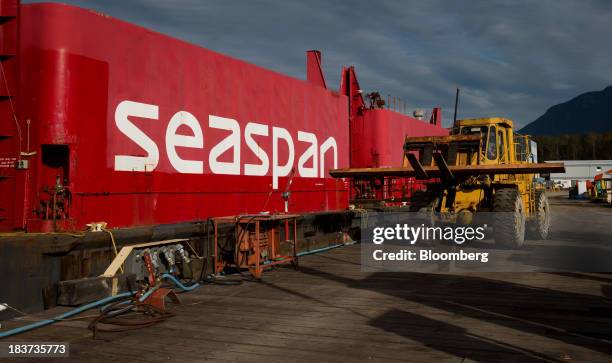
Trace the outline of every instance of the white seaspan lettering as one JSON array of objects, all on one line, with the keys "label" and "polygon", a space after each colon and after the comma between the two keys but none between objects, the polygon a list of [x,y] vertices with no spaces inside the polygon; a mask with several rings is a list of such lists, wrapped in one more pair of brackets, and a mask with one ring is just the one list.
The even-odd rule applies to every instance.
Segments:
[{"label": "white seaspan lettering", "polygon": [[[204,141],[201,127],[195,116],[185,111],[179,111],[171,118],[166,131],[166,149],[170,162],[175,169],[182,173],[199,174],[203,173],[203,162],[196,160],[185,160],[179,157],[176,151],[176,146],[183,147],[203,149],[204,145]],[[179,127],[184,125],[191,129],[193,136],[185,135],[180,135],[176,133]]]},{"label": "white seaspan lettering", "polygon": [[129,120],[129,116],[154,120],[158,120],[159,116],[159,106],[148,104],[129,101],[124,101],[119,103],[115,111],[115,124],[120,131],[147,153],[147,156],[115,155],[115,170],[120,171],[136,171],[145,172],[148,166],[149,171],[155,169],[159,161],[159,150],[156,143],[134,124]]},{"label": "white seaspan lettering", "polygon": [[[331,153],[334,168],[338,168],[338,147],[335,137],[329,136],[320,146],[316,133],[297,130],[297,140],[300,146],[307,144],[305,149],[298,157],[293,136],[287,129],[278,126],[272,127],[260,123],[250,122],[246,124],[243,135],[240,123],[236,120],[209,114],[208,130],[204,130],[196,117],[187,111],[177,111],[167,123],[165,133],[165,150],[171,166],[177,173],[194,174],[204,174],[206,160],[212,174],[239,175],[265,176],[271,174],[273,190],[279,188],[279,178],[286,177],[293,170],[297,155],[297,176],[308,178],[325,178],[327,174],[325,167],[326,157]],[[158,167],[160,155],[158,144],[129,118],[139,118],[159,122],[159,106],[150,104],[126,100],[118,104],[115,111],[115,125],[120,132],[147,154],[142,156],[128,155],[114,155],[114,171],[148,172],[154,171]],[[208,157],[194,157],[193,152],[190,158],[181,157],[176,148],[204,149],[208,131],[213,129],[229,132],[221,141],[212,142]],[[241,163],[241,150],[243,137],[248,150],[258,159],[259,163]],[[220,157],[228,152],[232,153],[230,161],[221,161]],[[260,145],[271,145],[272,153],[271,163],[267,148]],[[188,128],[191,134],[177,133]],[[121,144],[125,139],[121,139],[115,144]]]}]

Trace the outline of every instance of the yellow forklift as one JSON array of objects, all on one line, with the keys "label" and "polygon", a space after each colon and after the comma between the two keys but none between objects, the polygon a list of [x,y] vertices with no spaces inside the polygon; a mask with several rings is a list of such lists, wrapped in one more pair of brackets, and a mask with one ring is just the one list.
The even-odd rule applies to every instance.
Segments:
[{"label": "yellow forklift", "polygon": [[400,168],[360,168],[338,169],[329,172],[333,177],[359,179],[390,177],[414,177],[418,180],[428,180],[427,189],[414,193],[408,206],[409,210],[427,214],[433,222],[471,224],[475,214],[481,212],[493,212],[493,230],[496,243],[519,249],[524,243],[526,230],[536,239],[548,239],[550,224],[549,204],[544,190],[535,188],[534,176],[539,173],[556,173],[565,171],[563,163],[538,163],[536,145],[528,136],[515,134],[512,120],[502,118],[481,118],[456,121],[449,136],[421,137],[406,137],[404,145],[404,161]]}]

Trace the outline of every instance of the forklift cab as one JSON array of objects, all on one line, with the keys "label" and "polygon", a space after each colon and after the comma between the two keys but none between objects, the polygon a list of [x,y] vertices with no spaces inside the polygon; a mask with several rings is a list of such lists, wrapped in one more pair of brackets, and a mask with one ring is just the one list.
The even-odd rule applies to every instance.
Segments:
[{"label": "forklift cab", "polygon": [[487,118],[483,119],[471,119],[458,121],[461,135],[480,135],[481,138],[480,151],[478,155],[478,160],[472,160],[478,164],[508,164],[514,161],[513,155],[514,151],[513,138],[514,134],[513,132],[512,121],[500,118]]}]

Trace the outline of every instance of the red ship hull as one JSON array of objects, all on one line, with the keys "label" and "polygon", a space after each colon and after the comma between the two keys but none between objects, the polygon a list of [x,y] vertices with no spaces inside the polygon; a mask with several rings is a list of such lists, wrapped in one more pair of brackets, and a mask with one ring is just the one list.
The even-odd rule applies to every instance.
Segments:
[{"label": "red ship hull", "polygon": [[81,230],[89,223],[105,221],[110,228],[177,223],[224,215],[285,211],[283,192],[290,183],[289,213],[304,213],[347,209],[349,196],[347,183],[329,177],[328,169],[363,166],[371,162],[376,152],[378,165],[394,165],[401,156],[401,145],[406,133],[413,135],[434,135],[446,133],[446,129],[388,111],[370,110],[366,117],[353,115],[346,92],[337,93],[327,89],[320,67],[320,58],[308,58],[308,82],[290,77],[94,12],[62,4],[33,4],[21,6],[14,0],[2,0],[0,7],[3,67],[7,85],[0,96],[0,231],[24,230],[28,231]]},{"label": "red ship hull", "polygon": [[23,140],[28,121],[30,146],[37,154],[30,158],[29,169],[17,171],[24,183],[16,183],[15,201],[2,200],[7,206],[25,201],[23,209],[2,222],[2,230],[25,228],[29,230],[44,229],[53,218],[52,193],[58,183],[70,194],[69,208],[54,217],[56,226],[67,229],[84,227],[87,222],[104,221],[113,227],[157,224],[204,219],[211,216],[284,210],[284,202],[280,195],[295,168],[288,210],[297,212],[344,209],[348,193],[343,184],[329,177],[325,169],[348,166],[347,98],[319,86],[296,79],[89,11],[65,5],[43,4],[23,6],[21,12],[19,116]]}]

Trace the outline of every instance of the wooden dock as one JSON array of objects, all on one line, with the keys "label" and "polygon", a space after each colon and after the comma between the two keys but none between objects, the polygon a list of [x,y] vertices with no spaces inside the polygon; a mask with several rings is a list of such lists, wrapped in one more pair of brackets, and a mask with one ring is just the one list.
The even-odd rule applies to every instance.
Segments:
[{"label": "wooden dock", "polygon": [[[263,282],[247,282],[236,286],[207,285],[181,296],[184,305],[172,307],[177,316],[154,327],[124,333],[100,333],[99,340],[92,340],[91,332],[86,329],[87,321],[66,321],[12,338],[16,341],[70,341],[71,358],[81,361],[144,361],[163,362],[179,360],[183,362],[208,360],[223,361],[346,361],[358,360],[428,362],[484,362],[499,361],[608,362],[612,360],[612,306],[605,294],[611,293],[612,275],[594,274],[497,273],[464,276],[409,273],[383,273],[367,274],[360,272],[360,246],[354,245],[302,258],[300,270],[282,269],[266,273]],[[59,313],[62,309],[56,308],[26,319],[33,320]]]},{"label": "wooden dock", "polygon": [[[15,341],[69,341],[71,358],[78,362],[141,361],[157,362],[244,361],[288,362],[299,361],[509,362],[612,362],[612,275],[591,273],[487,273],[460,275],[405,273],[363,273],[360,267],[360,245],[352,245],[301,258],[299,271],[285,267],[265,273],[262,282],[245,282],[240,285],[225,286],[209,284],[189,293],[181,294],[182,305],[173,306],[174,317],[156,326],[134,331],[118,333],[101,333],[96,341],[86,327],[90,319],[81,321],[65,321],[9,339]],[[65,308],[54,308],[43,313],[25,317],[5,325],[2,330],[61,313]]]}]

